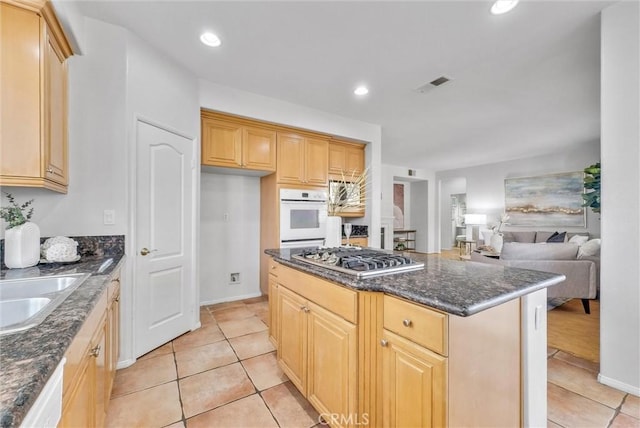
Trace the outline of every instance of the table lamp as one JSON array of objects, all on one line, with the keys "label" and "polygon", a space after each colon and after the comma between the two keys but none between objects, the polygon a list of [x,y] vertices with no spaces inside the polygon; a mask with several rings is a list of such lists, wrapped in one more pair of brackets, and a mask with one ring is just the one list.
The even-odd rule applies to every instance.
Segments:
[{"label": "table lamp", "polygon": [[466,227],[466,240],[473,240],[473,226],[477,226],[486,225],[486,214],[465,214],[464,216]]}]

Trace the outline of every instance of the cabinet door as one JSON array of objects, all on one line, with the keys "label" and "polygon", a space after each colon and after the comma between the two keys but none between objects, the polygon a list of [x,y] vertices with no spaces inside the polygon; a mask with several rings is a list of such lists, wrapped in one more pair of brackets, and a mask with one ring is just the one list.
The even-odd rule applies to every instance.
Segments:
[{"label": "cabinet door", "polygon": [[242,166],[242,135],[243,129],[239,124],[208,118],[202,118],[201,124],[202,130],[202,152],[201,156],[203,165],[237,168]]},{"label": "cabinet door", "polygon": [[110,398],[119,356],[119,332],[120,328],[119,324],[120,308],[120,296],[119,291],[116,291],[110,307],[108,311],[107,323],[107,347],[106,352],[107,364],[107,368],[105,388],[105,397],[107,404]]},{"label": "cabinet door", "polygon": [[286,134],[278,133],[277,140],[277,181],[280,183],[290,183],[295,184],[304,183],[305,179],[304,175],[305,141],[303,137],[293,134]]},{"label": "cabinet door", "polygon": [[342,144],[331,142],[329,146],[328,170],[330,175],[335,179],[340,179],[343,171],[345,170],[345,158],[346,146]]},{"label": "cabinet door", "polygon": [[108,404],[106,391],[108,370],[107,372],[107,320],[105,319],[101,326],[93,343],[91,354],[95,368],[95,413],[93,426],[102,427],[106,416],[106,411]]},{"label": "cabinet door", "polygon": [[278,330],[279,345],[277,355],[278,360],[282,369],[296,387],[306,396],[307,376],[307,317],[306,312],[308,311],[307,302],[299,296],[283,287],[279,287],[278,292],[278,307],[279,311]]},{"label": "cabinet door", "polygon": [[278,290],[277,278],[273,275],[269,275],[269,289],[268,293],[269,309],[269,337],[273,345],[277,348],[278,346],[278,312],[277,308]]},{"label": "cabinet door", "polygon": [[305,166],[305,183],[310,184],[324,186],[328,185],[328,151],[329,144],[327,140],[307,138],[306,141]]},{"label": "cabinet door", "polygon": [[357,176],[361,175],[364,169],[364,146],[360,147],[352,146],[346,146],[345,153],[345,175],[349,177],[353,175],[357,177]]},{"label": "cabinet door", "polygon": [[446,359],[392,333],[387,330],[383,330],[383,418],[385,427],[439,427],[446,426]]},{"label": "cabinet door", "polygon": [[322,414],[330,414],[341,415],[340,419],[328,421],[330,425],[334,427],[352,426],[366,422],[356,420],[358,416],[357,411],[357,341],[356,326],[316,305],[309,303],[309,349],[308,401]]},{"label": "cabinet door", "polygon": [[44,123],[45,137],[43,166],[44,166],[44,178],[66,186],[68,182],[67,116],[67,72],[65,59],[60,48],[43,21],[42,30],[45,34],[44,61],[44,92],[45,96],[44,109]]},{"label": "cabinet door", "polygon": [[69,398],[64,401],[65,405],[63,409],[61,420],[58,426],[63,428],[68,427],[89,427],[95,425],[95,365],[91,356],[87,353],[81,365],[80,375],[74,389],[69,394]]},{"label": "cabinet door", "polygon": [[0,102],[2,106],[0,112],[0,175],[15,177],[39,177],[41,173],[40,156],[40,59],[38,54],[40,42],[40,19],[35,13],[3,2],[0,6],[0,50],[2,57],[0,64]]},{"label": "cabinet door", "polygon": [[276,132],[265,129],[250,127],[245,127],[243,131],[242,158],[242,164],[244,168],[255,170],[272,171],[276,171]]}]

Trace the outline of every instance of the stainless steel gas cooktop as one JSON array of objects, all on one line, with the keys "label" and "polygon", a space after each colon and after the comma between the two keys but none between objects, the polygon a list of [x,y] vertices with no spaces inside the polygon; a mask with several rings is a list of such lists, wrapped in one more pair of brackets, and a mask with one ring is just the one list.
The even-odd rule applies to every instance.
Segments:
[{"label": "stainless steel gas cooktop", "polygon": [[424,263],[418,262],[404,255],[391,253],[379,250],[365,249],[357,247],[338,247],[336,248],[327,248],[301,249],[301,252],[291,256],[296,260],[352,275],[361,278],[405,272],[423,269]]}]

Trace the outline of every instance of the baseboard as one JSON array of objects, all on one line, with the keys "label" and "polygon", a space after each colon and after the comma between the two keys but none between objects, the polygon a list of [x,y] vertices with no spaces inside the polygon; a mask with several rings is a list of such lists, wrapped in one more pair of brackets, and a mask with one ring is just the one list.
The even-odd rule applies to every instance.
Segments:
[{"label": "baseboard", "polygon": [[124,360],[118,361],[116,368],[117,369],[119,370],[120,369],[126,368],[132,365],[136,362],[136,359],[126,359],[128,360]]},{"label": "baseboard", "polygon": [[636,396],[640,396],[640,387],[638,387],[621,382],[615,379],[610,378],[603,375],[599,373],[597,379],[599,383],[612,387],[621,391],[626,392],[632,394]]},{"label": "baseboard", "polygon": [[199,306],[205,306],[220,303],[230,302],[235,301],[258,297],[263,295],[259,292],[255,293],[251,293],[243,295],[233,296],[207,301],[201,301]]}]

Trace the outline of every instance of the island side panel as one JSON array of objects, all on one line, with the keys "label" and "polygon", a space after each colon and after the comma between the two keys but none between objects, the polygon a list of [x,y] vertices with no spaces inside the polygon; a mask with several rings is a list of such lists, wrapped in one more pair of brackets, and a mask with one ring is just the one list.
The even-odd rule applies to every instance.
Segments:
[{"label": "island side panel", "polygon": [[517,299],[468,317],[449,316],[449,426],[455,427],[468,426],[495,426],[512,427],[521,426],[521,339],[520,301]]},{"label": "island side panel", "polygon": [[383,293],[375,292],[358,292],[359,305],[358,318],[358,372],[359,384],[358,405],[360,421],[368,420],[368,426],[375,427],[382,425],[382,413],[383,409],[381,383],[382,367],[382,349],[380,342],[382,338],[383,322]]}]

